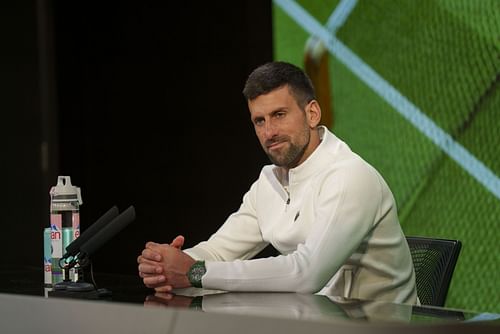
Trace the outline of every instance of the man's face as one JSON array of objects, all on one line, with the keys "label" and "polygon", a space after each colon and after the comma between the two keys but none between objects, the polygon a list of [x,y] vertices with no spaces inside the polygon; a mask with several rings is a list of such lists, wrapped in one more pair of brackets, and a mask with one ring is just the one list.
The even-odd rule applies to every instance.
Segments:
[{"label": "man's face", "polygon": [[289,169],[295,167],[304,161],[312,151],[310,144],[311,129],[306,116],[309,105],[305,107],[306,111],[301,109],[293,96],[289,91],[288,86],[274,90],[267,94],[259,96],[253,100],[247,102],[251,114],[251,118],[258,138],[266,154],[275,165]]}]

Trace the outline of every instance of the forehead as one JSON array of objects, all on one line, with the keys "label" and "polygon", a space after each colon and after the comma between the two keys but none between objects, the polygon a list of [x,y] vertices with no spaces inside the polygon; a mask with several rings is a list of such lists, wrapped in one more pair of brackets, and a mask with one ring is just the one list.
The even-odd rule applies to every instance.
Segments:
[{"label": "forehead", "polygon": [[252,116],[259,114],[266,114],[277,110],[284,109],[290,109],[298,106],[297,102],[287,86],[283,86],[270,92],[266,94],[261,95],[256,98],[252,100],[248,101],[249,110]]}]

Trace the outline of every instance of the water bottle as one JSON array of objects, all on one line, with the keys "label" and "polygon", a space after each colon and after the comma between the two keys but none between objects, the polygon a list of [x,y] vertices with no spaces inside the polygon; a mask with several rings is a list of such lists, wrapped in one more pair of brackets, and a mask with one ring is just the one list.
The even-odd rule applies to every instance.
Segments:
[{"label": "water bottle", "polygon": [[53,285],[69,278],[68,276],[75,272],[63,272],[63,268],[61,268],[60,261],[65,252],[64,249],[75,239],[80,235],[80,220],[79,209],[82,204],[81,192],[79,187],[72,185],[70,176],[58,176],[57,184],[50,189],[50,228],[51,250],[51,284]]}]

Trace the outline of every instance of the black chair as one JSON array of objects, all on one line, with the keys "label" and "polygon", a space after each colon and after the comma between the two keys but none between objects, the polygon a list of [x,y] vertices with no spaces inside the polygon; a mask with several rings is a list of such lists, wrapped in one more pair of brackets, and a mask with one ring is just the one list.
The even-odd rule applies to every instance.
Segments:
[{"label": "black chair", "polygon": [[409,236],[406,237],[410,250],[415,270],[416,278],[417,294],[422,305],[444,306],[449,286],[461,248],[461,242],[458,240],[453,240],[419,237]]}]

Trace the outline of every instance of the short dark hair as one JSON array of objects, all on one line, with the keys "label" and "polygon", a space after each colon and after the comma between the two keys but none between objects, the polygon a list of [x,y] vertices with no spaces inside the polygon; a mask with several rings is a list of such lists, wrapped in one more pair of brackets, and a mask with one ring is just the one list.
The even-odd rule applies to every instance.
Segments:
[{"label": "short dark hair", "polygon": [[288,85],[291,93],[300,107],[304,108],[311,100],[315,99],[315,93],[314,88],[310,79],[302,69],[292,64],[281,61],[269,62],[256,68],[249,76],[246,82],[243,90],[243,94],[247,100],[253,100],[261,95],[266,94],[274,90]]}]

